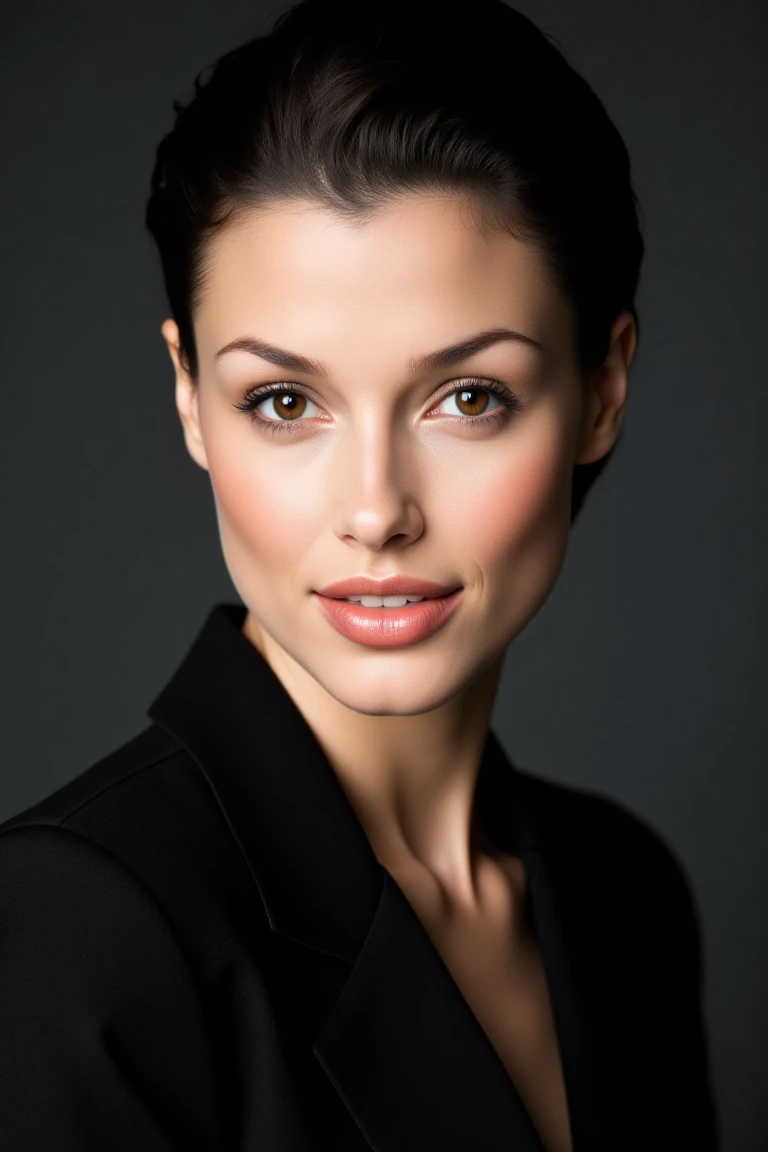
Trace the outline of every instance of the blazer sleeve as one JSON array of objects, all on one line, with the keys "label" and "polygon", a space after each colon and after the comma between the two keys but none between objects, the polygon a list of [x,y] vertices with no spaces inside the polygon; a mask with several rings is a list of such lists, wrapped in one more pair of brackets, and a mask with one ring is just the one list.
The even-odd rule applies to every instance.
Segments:
[{"label": "blazer sleeve", "polygon": [[218,1150],[214,1084],[205,1032],[203,1006],[188,965],[166,918],[140,881],[116,857],[86,837],[55,825],[15,825],[0,834],[0,1152],[105,1152],[194,1152]]}]

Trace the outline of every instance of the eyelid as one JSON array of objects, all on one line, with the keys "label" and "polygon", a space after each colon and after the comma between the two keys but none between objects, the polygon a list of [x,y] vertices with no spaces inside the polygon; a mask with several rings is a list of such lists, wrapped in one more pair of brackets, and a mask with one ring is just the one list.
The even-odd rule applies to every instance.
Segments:
[{"label": "eyelid", "polygon": [[503,383],[494,379],[476,376],[467,376],[447,383],[439,392],[435,403],[439,403],[443,399],[456,392],[472,389],[485,390],[500,397],[513,395],[512,391]]}]

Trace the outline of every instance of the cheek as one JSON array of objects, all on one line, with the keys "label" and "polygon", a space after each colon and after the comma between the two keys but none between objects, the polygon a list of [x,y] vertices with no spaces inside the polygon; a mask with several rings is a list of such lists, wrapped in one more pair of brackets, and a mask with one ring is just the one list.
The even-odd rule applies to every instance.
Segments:
[{"label": "cheek", "polygon": [[299,468],[280,468],[274,448],[259,444],[256,433],[247,432],[245,436],[234,435],[229,428],[218,437],[213,430],[206,438],[206,449],[211,483],[213,487],[222,544],[229,561],[236,563],[239,555],[250,561],[257,560],[262,569],[292,569],[307,549],[316,532],[319,510],[316,502],[311,499],[313,488]]},{"label": "cheek", "polygon": [[572,455],[569,435],[553,414],[546,414],[536,427],[532,422],[518,438],[509,438],[503,454],[488,462],[493,467],[478,467],[463,488],[468,500],[465,506],[472,514],[462,517],[461,534],[467,550],[480,567],[490,571],[508,568],[510,579],[542,581],[554,577],[562,562],[570,524]]}]

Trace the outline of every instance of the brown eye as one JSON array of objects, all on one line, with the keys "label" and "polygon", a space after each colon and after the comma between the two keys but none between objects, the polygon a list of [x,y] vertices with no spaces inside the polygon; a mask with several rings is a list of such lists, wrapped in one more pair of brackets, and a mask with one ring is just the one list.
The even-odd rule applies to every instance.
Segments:
[{"label": "brown eye", "polygon": [[479,388],[465,388],[460,391],[455,393],[457,404],[463,415],[472,416],[478,416],[483,414],[488,405],[489,394],[486,390]]},{"label": "brown eye", "polygon": [[307,398],[299,393],[294,393],[284,392],[276,394],[272,397],[274,405],[274,409],[280,419],[284,418],[290,421],[295,420],[303,414],[307,404]]},{"label": "brown eye", "polygon": [[286,385],[276,385],[249,389],[241,402],[234,404],[235,409],[246,412],[255,423],[265,426],[269,432],[279,431],[281,427],[286,428],[292,424],[302,422],[299,418],[306,414],[308,404],[314,406],[312,401],[301,392]]},{"label": "brown eye", "polygon": [[465,418],[470,421],[475,420],[481,420],[488,412],[488,419],[497,410],[511,405],[511,395],[505,391],[500,393],[496,388],[489,384],[468,384],[445,395],[439,403],[440,409],[445,405],[453,406],[442,410],[448,414]]}]

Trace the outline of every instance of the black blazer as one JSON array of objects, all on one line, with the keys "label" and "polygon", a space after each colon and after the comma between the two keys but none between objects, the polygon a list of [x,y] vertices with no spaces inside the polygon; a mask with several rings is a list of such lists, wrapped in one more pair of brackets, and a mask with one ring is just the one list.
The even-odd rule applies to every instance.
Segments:
[{"label": "black blazer", "polygon": [[[543,1152],[541,1143],[511,1079],[401,890],[376,857],[313,732],[261,654],[240,632],[246,608],[229,602],[213,607],[183,662],[149,708],[150,726],[46,798],[0,825],[0,1149],[4,1152],[321,1152]],[[709,1152],[720,1147],[702,1015],[700,937],[689,887],[676,857],[642,821],[609,799],[544,780],[513,766],[490,731],[475,792],[484,825],[497,844],[522,856],[529,876],[529,914],[541,945],[564,1068],[575,1152]]]}]

